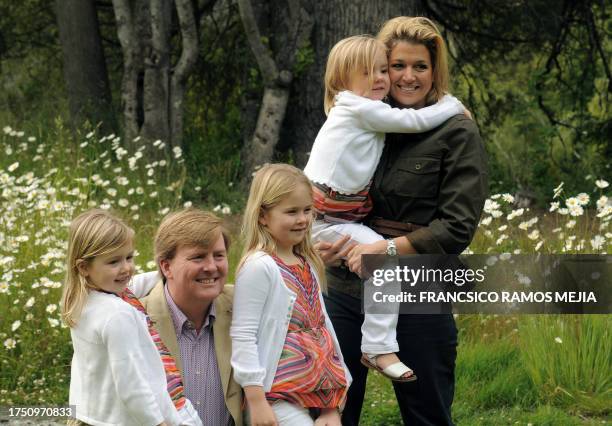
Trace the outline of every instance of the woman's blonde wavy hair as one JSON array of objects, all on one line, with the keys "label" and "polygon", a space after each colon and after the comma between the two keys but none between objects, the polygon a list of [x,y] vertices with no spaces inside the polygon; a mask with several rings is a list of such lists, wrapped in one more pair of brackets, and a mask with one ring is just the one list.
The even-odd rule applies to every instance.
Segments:
[{"label": "woman's blonde wavy hair", "polygon": [[441,34],[436,26],[430,19],[423,17],[411,17],[401,16],[389,20],[384,23],[377,36],[378,39],[385,44],[390,55],[395,46],[400,42],[405,42],[415,44],[422,44],[427,48],[430,54],[433,68],[433,83],[432,88],[426,99],[426,104],[430,105],[437,102],[448,92],[449,88],[448,54],[446,44]]},{"label": "woman's blonde wavy hair", "polygon": [[107,254],[122,247],[127,243],[132,242],[134,237],[134,231],[119,218],[104,210],[94,209],[81,214],[73,220],[70,226],[67,259],[67,269],[61,302],[62,319],[70,327],[76,326],[82,310],[87,301],[89,290],[97,288],[79,273],[79,265],[84,262],[90,263],[95,257]]},{"label": "woman's blonde wavy hair", "polygon": [[[301,170],[288,164],[266,164],[255,175],[251,185],[250,191],[243,218],[242,233],[245,242],[242,258],[237,268],[238,272],[248,256],[257,251],[262,251],[272,255],[277,252],[276,242],[265,226],[258,221],[266,210],[274,207],[301,185],[305,186],[312,192],[311,183]],[[294,252],[303,257],[313,265],[319,278],[322,290],[326,290],[325,281],[325,270],[323,262],[312,245],[310,225],[304,239],[294,247]]]},{"label": "woman's blonde wavy hair", "polygon": [[367,71],[370,79],[370,85],[373,85],[374,79],[374,66],[376,53],[380,51],[386,54],[386,48],[384,44],[371,35],[359,35],[346,38],[338,42],[331,50],[328,57],[324,79],[325,83],[324,105],[325,115],[329,114],[330,109],[334,106],[335,97],[340,91],[348,90],[351,80],[356,72],[360,72]]}]

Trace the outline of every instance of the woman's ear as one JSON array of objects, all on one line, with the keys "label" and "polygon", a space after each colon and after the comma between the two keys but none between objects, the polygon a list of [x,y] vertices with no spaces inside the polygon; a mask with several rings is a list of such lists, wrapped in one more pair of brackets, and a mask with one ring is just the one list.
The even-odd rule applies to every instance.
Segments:
[{"label": "woman's ear", "polygon": [[88,262],[82,259],[78,259],[80,260],[77,260],[76,265],[78,271],[81,276],[85,278],[89,276],[89,266]]}]

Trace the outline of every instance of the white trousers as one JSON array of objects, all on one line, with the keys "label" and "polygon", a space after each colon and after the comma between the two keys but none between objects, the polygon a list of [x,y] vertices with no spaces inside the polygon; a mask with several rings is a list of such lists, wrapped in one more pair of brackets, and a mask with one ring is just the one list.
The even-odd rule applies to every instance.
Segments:
[{"label": "white trousers", "polygon": [[[362,336],[361,352],[371,354],[385,354],[399,351],[399,346],[396,339],[396,328],[398,319],[399,303],[387,303],[384,307],[384,313],[370,313],[373,302],[372,292],[376,289],[371,285],[365,285],[366,290],[364,294],[364,307],[365,317],[361,328]],[[384,239],[382,236],[363,224],[355,223],[332,224],[327,222],[317,220],[312,226],[312,237],[314,241],[323,241],[333,243],[346,235],[350,235],[351,239],[347,244],[355,242],[359,244],[370,244]],[[398,282],[385,283],[385,294],[398,294],[401,288]],[[378,305],[376,310],[380,311]]]},{"label": "white trousers", "polygon": [[[314,421],[310,415],[308,409],[295,404],[290,403],[286,401],[278,400],[271,405],[279,425],[282,426],[314,426]],[[248,425],[251,425],[251,421],[248,409],[246,412],[246,421]]]}]

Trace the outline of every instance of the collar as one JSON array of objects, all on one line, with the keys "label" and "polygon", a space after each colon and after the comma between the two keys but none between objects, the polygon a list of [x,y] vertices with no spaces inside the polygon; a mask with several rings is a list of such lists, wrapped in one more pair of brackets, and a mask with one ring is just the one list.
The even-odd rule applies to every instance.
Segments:
[{"label": "collar", "polygon": [[[195,330],[194,325],[176,304],[169,293],[167,285],[164,283],[164,293],[173,323],[176,335],[178,336],[182,334],[183,329]],[[207,327],[213,323],[216,316],[215,302],[213,301],[210,306],[208,313],[204,321],[203,328]]]}]

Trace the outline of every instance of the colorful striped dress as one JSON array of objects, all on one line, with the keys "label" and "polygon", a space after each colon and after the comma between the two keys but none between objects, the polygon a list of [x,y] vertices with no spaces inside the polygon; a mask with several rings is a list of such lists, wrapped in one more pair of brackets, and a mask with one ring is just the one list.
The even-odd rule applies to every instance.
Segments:
[{"label": "colorful striped dress", "polygon": [[273,256],[280,270],[285,285],[297,294],[286,338],[270,392],[265,393],[268,401],[284,400],[308,408],[337,408],[343,403],[348,388],[344,370],[334,346],[332,337],[325,325],[325,319],[319,296],[319,286],[313,275],[307,262],[303,261],[296,265],[287,265],[277,257]]},{"label": "colorful striped dress", "polygon": [[359,192],[354,194],[344,194],[333,190],[327,186],[319,183],[312,182],[313,190],[313,203],[314,209],[317,214],[317,219],[321,219],[327,222],[332,223],[361,222],[369,213],[372,209],[373,205],[369,193],[370,185]]}]

